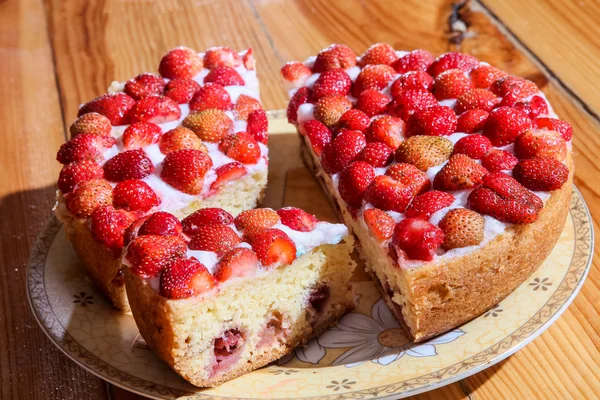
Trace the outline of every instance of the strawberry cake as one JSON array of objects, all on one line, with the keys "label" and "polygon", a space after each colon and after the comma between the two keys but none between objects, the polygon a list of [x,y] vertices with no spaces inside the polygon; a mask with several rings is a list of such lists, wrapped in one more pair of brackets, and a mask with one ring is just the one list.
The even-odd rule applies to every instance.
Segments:
[{"label": "strawberry cake", "polygon": [[161,60],[158,68],[159,74],[143,73],[124,83],[114,82],[107,92],[80,107],[77,120],[70,126],[71,139],[60,148],[56,158],[63,166],[58,181],[58,198],[55,214],[64,224],[67,235],[92,279],[117,308],[128,311],[121,261],[125,229],[137,218],[160,209],[182,217],[202,207],[218,206],[234,214],[256,207],[262,198],[267,180],[268,151],[267,146],[267,118],[259,99],[259,87],[252,50],[239,53],[225,47],[210,48],[204,53],[198,53],[188,48],[180,47],[168,52]]},{"label": "strawberry cake", "polygon": [[132,312],[142,336],[152,350],[181,376],[196,386],[211,387],[272,362],[334,324],[345,312],[354,307],[354,296],[349,283],[355,264],[350,255],[353,250],[353,240],[344,225],[318,221],[315,217],[297,208],[288,207],[275,211],[266,207],[245,211],[235,217],[221,208],[203,208],[180,221],[170,213],[160,211],[144,217],[132,224],[126,235],[127,245],[124,258],[126,288]]},{"label": "strawberry cake", "polygon": [[282,67],[281,74],[290,94],[287,116],[301,134],[304,160],[319,180],[342,219],[355,236],[358,249],[388,305],[402,325],[415,341],[421,341],[446,331],[479,315],[496,304],[523,282],[545,259],[558,239],[568,212],[574,168],[571,155],[572,126],[557,117],[543,94],[533,82],[507,73],[469,55],[453,52],[436,57],[424,50],[397,51],[387,44],[375,44],[359,57],[346,45],[332,45],[304,62],[291,62]]}]

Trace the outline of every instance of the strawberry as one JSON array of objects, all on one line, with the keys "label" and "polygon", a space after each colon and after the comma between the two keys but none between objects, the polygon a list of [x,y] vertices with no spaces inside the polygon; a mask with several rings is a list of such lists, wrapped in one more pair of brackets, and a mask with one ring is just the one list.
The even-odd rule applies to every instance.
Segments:
[{"label": "strawberry", "polygon": [[[370,116],[364,112],[359,109],[350,109],[342,115],[339,121],[337,127],[340,131],[342,129],[349,130],[355,130],[360,131],[364,133],[370,123]],[[368,90],[363,93],[369,92]]]},{"label": "strawberry", "polygon": [[390,102],[390,100],[386,95],[379,91],[375,89],[368,89],[361,92],[357,99],[356,104],[356,111],[360,111],[367,116],[366,122],[368,126],[369,121],[368,117],[372,117],[376,115],[383,114],[387,107]]},{"label": "strawberry", "polygon": [[389,66],[395,62],[398,58],[398,57],[394,49],[389,44],[383,43],[377,43],[369,47],[361,56],[357,64],[362,68],[371,64],[384,64]]},{"label": "strawberry", "polygon": [[565,141],[571,141],[573,134],[573,130],[572,126],[568,123],[559,119],[543,117],[539,117],[534,120],[534,124],[537,128],[542,129],[554,130],[560,133]]},{"label": "strawberry", "polygon": [[391,238],[395,226],[395,222],[393,218],[385,212],[377,208],[370,208],[365,210],[363,216],[366,225],[374,237],[380,242],[386,241]]},{"label": "strawberry", "polygon": [[66,205],[68,210],[78,218],[89,218],[95,210],[100,206],[111,205],[113,198],[111,185],[105,179],[93,179],[91,180],[82,182],[77,185],[74,190],[66,199]]},{"label": "strawberry", "polygon": [[406,137],[421,135],[432,136],[448,136],[455,132],[457,127],[457,120],[456,115],[450,107],[444,106],[434,106],[429,108],[415,111],[407,121]]},{"label": "strawberry", "polygon": [[452,142],[446,138],[429,136],[412,136],[401,143],[396,152],[395,157],[397,162],[412,164],[424,172],[431,167],[438,165],[449,159],[453,149]]},{"label": "strawberry", "polygon": [[362,161],[354,161],[343,170],[340,174],[338,188],[341,198],[351,207],[356,208],[360,208],[366,191],[368,187],[375,177],[376,173],[374,167]]},{"label": "strawberry", "polygon": [[504,105],[511,106],[519,100],[538,93],[539,91],[538,87],[531,81],[515,76],[504,76],[494,82],[490,88],[491,91],[500,97],[504,97],[510,94],[511,98],[515,102],[512,104],[501,104]]},{"label": "strawberry", "polygon": [[256,60],[253,53],[253,49],[249,48],[243,56],[242,59],[243,64],[246,69],[250,71],[251,70],[255,70],[256,66]]},{"label": "strawberry", "polygon": [[234,125],[232,120],[226,115],[224,111],[216,109],[209,109],[192,113],[183,120],[181,126],[189,129],[195,133],[201,140],[209,142],[218,142],[233,131]]},{"label": "strawberry", "polygon": [[182,222],[183,232],[190,236],[198,233],[197,228],[202,225],[213,225],[217,224],[224,225],[230,225],[234,220],[233,216],[226,211],[220,208],[202,208],[183,219]]},{"label": "strawberry", "polygon": [[493,110],[490,114],[488,118],[484,129],[483,134],[489,138],[494,146],[504,146],[513,143],[518,135],[532,128],[531,120],[521,111],[508,107],[500,107]]},{"label": "strawberry", "polygon": [[384,143],[380,142],[370,142],[372,143],[367,143],[356,159],[358,161],[363,161],[377,168],[384,167],[392,162],[394,157],[394,150]]},{"label": "strawberry", "polygon": [[202,151],[205,153],[209,153],[206,147],[202,142],[202,140],[192,131],[182,126],[179,126],[165,133],[161,136],[159,146],[160,150],[164,155],[174,151],[186,149],[193,149]]},{"label": "strawberry", "polygon": [[258,259],[255,253],[251,249],[240,247],[232,249],[221,258],[215,268],[214,275],[217,281],[222,282],[226,281],[232,278],[251,276],[256,273],[258,266]]},{"label": "strawberry", "polygon": [[138,100],[145,97],[153,95],[160,95],[164,93],[165,83],[162,77],[149,73],[143,73],[126,82],[124,88],[124,92],[134,99]]},{"label": "strawberry", "polygon": [[182,78],[186,78],[191,79],[201,71],[203,67],[203,63],[201,57],[194,51],[185,47],[179,47],[170,51],[161,59],[159,67],[159,73],[164,77],[169,79]]},{"label": "strawberry", "polygon": [[271,268],[275,268],[280,265],[287,265],[292,263],[296,257],[296,247],[294,243],[287,234],[279,229],[273,228],[266,228],[255,232],[248,236],[248,241],[251,245],[258,258],[265,267]]},{"label": "strawberry", "polygon": [[466,136],[458,140],[454,145],[453,154],[464,154],[473,159],[482,159],[486,153],[492,149],[492,145],[489,139],[482,135],[476,134]]},{"label": "strawberry", "polygon": [[278,210],[277,209],[277,213],[281,219],[281,223],[293,230],[303,232],[309,232],[313,230],[319,221],[314,215],[308,213],[301,209],[294,207],[286,207]]},{"label": "strawberry", "polygon": [[263,109],[253,111],[248,115],[247,122],[246,132],[254,137],[256,141],[264,144],[268,144],[268,120],[266,112]]},{"label": "strawberry", "polygon": [[343,114],[352,108],[352,103],[345,96],[329,96],[319,99],[315,105],[314,112],[314,117],[321,122],[330,128],[336,125]]},{"label": "strawberry", "polygon": [[477,67],[479,64],[478,60],[474,57],[470,55],[454,52],[449,52],[439,57],[428,67],[427,72],[434,77],[440,76],[439,75],[444,72],[453,69],[457,69],[463,72],[468,72]]},{"label": "strawberry", "polygon": [[560,189],[568,179],[569,175],[569,170],[564,164],[557,160],[552,158],[541,157],[539,158],[525,159],[520,161],[515,167],[513,171],[514,178],[524,186],[529,189],[535,191],[550,191]]},{"label": "strawberry", "polygon": [[472,133],[481,131],[484,129],[489,113],[486,111],[477,109],[473,109],[464,112],[458,116],[457,121],[457,132]]},{"label": "strawberry", "polygon": [[434,188],[438,190],[446,190],[451,191],[472,188],[480,184],[483,178],[488,172],[485,168],[475,162],[474,160],[463,154],[455,154],[450,158],[448,162],[436,175],[434,179]]},{"label": "strawberry", "polygon": [[560,133],[550,130],[528,130],[517,137],[514,146],[515,155],[520,159],[534,158],[541,157],[553,158],[560,161],[566,158],[567,152],[567,145]]},{"label": "strawberry", "polygon": [[248,230],[254,231],[258,228],[269,228],[280,222],[280,217],[274,210],[266,208],[260,208],[244,211],[241,213],[234,219],[234,223],[237,229],[241,231]]},{"label": "strawberry", "polygon": [[365,135],[368,142],[383,142],[395,151],[403,140],[403,134],[405,127],[404,121],[398,118],[387,115],[383,115],[378,117],[372,121],[367,130]]},{"label": "strawberry", "polygon": [[396,252],[401,251],[405,254],[408,259],[413,259],[425,261],[432,261],[436,251],[444,240],[444,234],[442,230],[429,222],[420,219],[412,218],[406,218],[398,223],[394,229],[391,244]]},{"label": "strawberry", "polygon": [[398,182],[412,189],[413,196],[416,196],[429,190],[431,186],[431,183],[425,173],[414,166],[406,163],[398,163],[389,167],[386,171],[385,175],[389,176]]},{"label": "strawberry", "polygon": [[328,144],[324,146],[321,160],[322,166],[327,173],[332,174],[340,172],[356,158],[366,144],[365,135],[358,131],[343,131],[332,141]]},{"label": "strawberry", "polygon": [[177,103],[170,98],[160,95],[155,95],[143,98],[137,101],[135,105],[131,109],[128,114],[128,118],[130,123],[145,121],[157,124],[178,120],[181,116],[181,111]]},{"label": "strawberry", "polygon": [[112,250],[119,250],[123,248],[124,244],[124,233],[128,226],[133,222],[134,218],[128,213],[122,210],[115,210],[111,205],[105,205],[96,209],[91,216],[91,226],[90,228],[93,239],[98,243],[102,244]]},{"label": "strawberry", "polygon": [[386,175],[380,175],[375,177],[365,192],[365,201],[372,204],[373,206],[387,211],[389,210],[403,213],[412,200],[414,196],[413,194],[414,188],[403,184]]},{"label": "strawberry", "polygon": [[183,258],[177,259],[165,266],[161,274],[160,279],[159,291],[160,295],[169,299],[184,299],[210,292],[218,283],[205,266],[193,257],[187,259]]},{"label": "strawberry", "polygon": [[237,180],[244,176],[248,173],[247,169],[240,163],[236,161],[229,163],[221,166],[215,170],[216,180],[212,183],[210,187],[211,191],[217,191],[228,184],[229,182]]},{"label": "strawberry", "polygon": [[247,95],[241,94],[238,98],[233,110],[235,116],[240,120],[247,120],[249,114],[255,111],[263,109],[261,103],[256,99]]},{"label": "strawberry", "polygon": [[402,75],[391,84],[390,91],[393,96],[398,96],[402,91],[410,89],[419,89],[429,91],[431,91],[433,87],[434,81],[430,75],[423,71],[412,71],[406,73]]},{"label": "strawberry", "polygon": [[304,83],[308,77],[312,75],[312,70],[308,67],[302,63],[297,61],[287,62],[281,69],[280,72],[283,79],[291,84],[292,87],[301,87]]},{"label": "strawberry", "polygon": [[549,111],[548,105],[546,101],[540,96],[534,96],[530,98],[532,99],[525,101],[520,101],[515,104],[514,108],[519,110],[526,114],[529,118],[533,120],[539,116],[548,115]]},{"label": "strawberry", "polygon": [[241,240],[237,233],[230,226],[217,224],[215,225],[202,225],[197,227],[195,235],[191,239],[188,245],[189,249],[213,252],[215,252],[219,258],[225,254],[225,253],[239,244]]},{"label": "strawberry", "polygon": [[313,72],[323,72],[334,68],[348,69],[356,65],[356,55],[348,46],[339,44],[334,44],[324,49],[317,55],[313,68]]},{"label": "strawberry", "polygon": [[308,138],[311,144],[312,148],[316,155],[320,157],[323,149],[326,145],[330,143],[332,138],[332,134],[330,130],[325,125],[320,122],[316,120],[308,120],[300,124],[298,129],[300,133]]},{"label": "strawberry", "polygon": [[155,124],[147,122],[137,122],[127,127],[123,134],[123,142],[125,150],[131,150],[144,147],[159,142],[162,134],[161,128]]},{"label": "strawberry", "polygon": [[187,149],[170,152],[167,154],[163,162],[163,167],[160,174],[161,179],[176,189],[188,194],[197,195],[201,193],[206,172],[212,167],[212,160],[208,155],[199,150]]},{"label": "strawberry", "polygon": [[407,218],[417,218],[427,220],[436,212],[446,207],[449,207],[455,200],[454,196],[447,192],[432,190],[416,196],[405,212]]},{"label": "strawberry", "polygon": [[70,127],[71,138],[75,137],[76,135],[84,133],[92,134],[104,137],[110,137],[112,128],[110,119],[100,114],[91,111],[90,113],[84,114],[80,117],[76,119]]},{"label": "strawberry", "polygon": [[316,100],[324,97],[340,95],[341,96],[346,96],[350,91],[352,81],[347,73],[342,69],[332,69],[322,72],[315,82],[312,88],[312,94]]},{"label": "strawberry", "polygon": [[184,104],[189,103],[195,95],[201,88],[200,84],[192,79],[186,78],[175,78],[167,83],[164,90],[164,95],[179,104]]},{"label": "strawberry", "polygon": [[286,115],[289,123],[296,124],[297,122],[298,114],[297,116],[298,108],[303,104],[309,102],[310,89],[307,87],[300,87],[294,94],[291,98],[288,104],[286,111]]},{"label": "strawberry", "polygon": [[244,164],[256,164],[260,158],[261,154],[261,151],[257,141],[250,135],[244,132],[237,132],[239,133],[229,135],[222,139],[218,146],[219,150],[229,157]]},{"label": "strawberry", "polygon": [[225,66],[234,68],[242,65],[242,59],[235,51],[230,48],[226,47],[211,47],[205,51],[203,60],[204,68],[211,69]]},{"label": "strawberry", "polygon": [[207,83],[196,91],[194,96],[189,103],[190,111],[201,111],[211,109],[216,109],[224,111],[231,110],[233,106],[229,93],[220,84],[214,83]]},{"label": "strawberry", "polygon": [[167,212],[161,212],[152,213],[143,223],[138,230],[138,236],[147,235],[159,235],[168,236],[166,235],[180,236],[182,232],[182,226],[180,221],[173,215]]},{"label": "strawberry", "polygon": [[114,137],[103,137],[98,135],[86,133],[82,133],[77,135],[67,142],[61,145],[57,154],[56,159],[62,164],[66,164],[83,160],[102,161],[102,152],[111,147],[116,143]]},{"label": "strawberry", "polygon": [[485,221],[482,215],[475,211],[464,208],[457,208],[449,211],[441,220],[438,225],[440,229],[444,232],[444,240],[442,243],[442,247],[447,250],[477,245],[483,241],[484,237],[484,229]]},{"label": "strawberry", "polygon": [[58,184],[59,190],[64,194],[71,192],[78,183],[88,181],[94,179],[102,179],[104,176],[104,169],[98,164],[91,160],[80,160],[68,164],[63,167],[59,175]]},{"label": "strawberry", "polygon": [[136,102],[135,100],[125,93],[119,92],[118,93],[106,94],[97,97],[83,105],[78,112],[78,117],[88,113],[97,113],[106,117],[110,120],[111,125],[123,125],[128,123],[127,115]]},{"label": "strawberry", "polygon": [[118,183],[113,190],[113,203],[114,207],[127,210],[128,211],[138,211],[147,212],[152,208],[159,205],[161,202],[154,190],[144,181],[137,179],[130,179]]},{"label": "strawberry", "polygon": [[391,115],[398,116],[406,122],[412,114],[417,110],[424,109],[439,105],[436,99],[430,92],[420,89],[409,89],[401,92],[399,95],[395,96],[388,106],[388,111]]},{"label": "strawberry", "polygon": [[434,58],[432,54],[425,50],[417,49],[397,59],[392,65],[396,72],[402,74],[409,72],[416,71],[421,72],[425,72],[433,62]]},{"label": "strawberry", "polygon": [[132,272],[141,277],[149,277],[158,275],[165,266],[178,259],[184,259],[186,252],[186,243],[181,237],[177,236],[149,235],[144,235],[136,238],[129,244],[125,258],[129,263]]},{"label": "strawberry", "polygon": [[138,149],[134,150],[130,150],[119,153],[107,161],[103,166],[106,179],[113,182],[118,182],[130,179],[142,179],[154,172],[154,167],[151,160],[142,149]]},{"label": "strawberry", "polygon": [[473,83],[474,87],[479,88],[488,89],[493,83],[499,79],[508,75],[507,73],[497,68],[490,65],[481,64],[472,70],[470,74],[470,77]]},{"label": "strawberry", "polygon": [[479,88],[475,88],[469,90],[458,97],[455,108],[456,114],[461,114],[468,110],[478,109],[490,112],[498,104],[499,100],[493,93],[488,90]]},{"label": "strawberry", "polygon": [[458,69],[452,69],[444,72],[437,76],[433,84],[432,92],[435,96],[437,100],[441,100],[458,98],[465,93],[472,89],[473,85],[469,78],[465,74],[464,72]]},{"label": "strawberry", "polygon": [[230,67],[224,66],[213,68],[204,79],[205,84],[210,82],[219,84],[222,86],[241,86],[245,85],[245,81],[236,70]]},{"label": "strawberry", "polygon": [[387,87],[394,77],[396,75],[394,69],[387,65],[367,65],[358,75],[352,86],[352,95],[357,98],[363,91],[369,89],[382,90]]},{"label": "strawberry", "polygon": [[515,167],[519,160],[511,152],[504,150],[494,149],[490,149],[482,158],[482,166],[491,172],[498,172],[502,170],[511,170]]}]

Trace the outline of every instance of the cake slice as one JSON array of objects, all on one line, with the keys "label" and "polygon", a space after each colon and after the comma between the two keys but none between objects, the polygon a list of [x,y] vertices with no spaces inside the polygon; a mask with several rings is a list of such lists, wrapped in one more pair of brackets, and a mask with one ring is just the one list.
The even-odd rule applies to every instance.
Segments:
[{"label": "cake slice", "polygon": [[148,213],[163,210],[182,216],[206,206],[219,206],[234,214],[256,207],[262,198],[267,180],[268,151],[267,146],[267,118],[259,99],[259,87],[252,50],[237,53],[226,47],[209,48],[205,53],[197,53],[189,48],[179,47],[168,52],[162,59],[158,68],[160,75],[144,73],[124,83],[113,82],[108,93],[90,101],[79,109],[78,118],[70,127],[71,139],[58,150],[57,160],[64,165],[58,180],[58,198],[55,214],[64,224],[66,232],[85,268],[97,286],[117,308],[128,311],[121,264],[124,231],[132,221]]},{"label": "cake slice", "polygon": [[181,223],[171,214],[159,212],[142,219],[130,228],[125,259],[125,281],[132,312],[142,336],[153,351],[181,376],[196,386],[211,387],[265,365],[281,357],[332,325],[346,312],[355,306],[350,281],[355,265],[349,254],[353,251],[353,241],[344,225],[317,221],[315,217],[297,208],[284,208],[276,211],[266,208],[245,211],[235,217],[220,208],[204,208],[186,217]]},{"label": "cake slice", "polygon": [[546,258],[559,236],[569,209],[573,171],[571,152],[572,127],[557,117],[543,94],[533,82],[509,74],[466,54],[451,52],[436,58],[426,50],[396,51],[388,44],[375,44],[359,57],[346,45],[333,45],[304,62],[289,62],[280,71],[291,95],[287,113],[289,122],[296,125],[302,140],[303,158],[329,196],[339,215],[355,236],[358,249],[389,307],[410,336],[418,342],[447,331],[479,315],[496,304],[523,282]]}]

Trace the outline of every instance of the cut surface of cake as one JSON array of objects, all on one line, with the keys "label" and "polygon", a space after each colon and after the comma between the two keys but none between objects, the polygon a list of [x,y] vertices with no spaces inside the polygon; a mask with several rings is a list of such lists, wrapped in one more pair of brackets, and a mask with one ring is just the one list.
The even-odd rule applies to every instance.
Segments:
[{"label": "cut surface of cake", "polygon": [[346,45],[332,45],[304,62],[288,62],[280,71],[290,95],[287,117],[301,135],[303,159],[316,176],[342,219],[355,236],[357,248],[388,305],[414,341],[421,341],[451,329],[479,315],[496,304],[523,282],[546,258],[559,236],[568,212],[574,168],[571,155],[572,126],[557,117],[540,89],[531,81],[511,75],[470,55],[452,52],[435,57],[426,50],[398,51],[382,43],[372,46],[359,57]]},{"label": "cut surface of cake", "polygon": [[124,259],[126,287],[133,315],[142,336],[153,351],[181,376],[196,386],[212,387],[274,361],[334,324],[343,314],[354,307],[354,296],[349,282],[356,264],[350,256],[353,249],[353,240],[344,225],[319,221],[313,216],[297,208],[288,207],[275,211],[266,207],[245,211],[235,217],[220,208],[202,208],[179,222],[171,213],[159,212],[138,220],[128,231],[129,242]]},{"label": "cut surface of cake", "polygon": [[234,214],[256,207],[263,197],[267,181],[268,149],[267,118],[259,99],[259,86],[252,49],[239,53],[225,47],[210,48],[204,53],[198,53],[188,48],[180,47],[167,52],[158,65],[159,74],[143,73],[123,83],[113,82],[108,93],[100,96],[80,107],[77,120],[70,126],[71,139],[60,148],[56,158],[63,166],[58,181],[59,192],[55,214],[64,224],[66,232],[85,268],[95,283],[117,308],[128,311],[121,264],[124,232],[131,222],[148,213],[163,210],[182,217],[202,207],[219,206]]}]

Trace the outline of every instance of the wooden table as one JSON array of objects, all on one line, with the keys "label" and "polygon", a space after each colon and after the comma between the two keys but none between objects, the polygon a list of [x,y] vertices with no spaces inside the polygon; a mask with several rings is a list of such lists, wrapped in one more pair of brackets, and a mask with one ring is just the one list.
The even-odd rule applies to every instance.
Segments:
[{"label": "wooden table", "polygon": [[[258,57],[264,105],[270,110],[286,107],[286,95],[279,83],[278,70],[284,61],[303,59],[331,43],[346,43],[360,53],[373,42],[387,42],[400,49],[426,48],[436,53],[459,49],[505,69],[531,79],[543,87],[558,114],[573,124],[577,184],[594,216],[600,216],[599,126],[600,100],[600,40],[597,27],[600,20],[600,4],[587,0],[483,0],[459,7],[450,0],[390,0],[370,1],[349,0],[295,1],[225,0],[152,1],[6,0],[0,3],[0,118],[2,125],[0,184],[0,257],[0,399],[135,399],[139,397],[111,386],[71,362],[45,338],[30,312],[25,293],[25,269],[30,247],[47,219],[53,204],[59,165],[53,158],[79,105],[104,91],[113,79],[124,80],[140,72],[156,70],[158,59],[169,48],[182,44],[198,49],[220,44],[239,49],[252,45]],[[588,279],[576,300],[551,328],[514,356],[472,377],[423,395],[418,398],[565,398],[594,397],[600,395],[600,257],[596,257]]]}]

